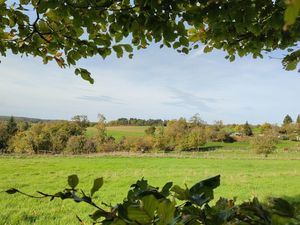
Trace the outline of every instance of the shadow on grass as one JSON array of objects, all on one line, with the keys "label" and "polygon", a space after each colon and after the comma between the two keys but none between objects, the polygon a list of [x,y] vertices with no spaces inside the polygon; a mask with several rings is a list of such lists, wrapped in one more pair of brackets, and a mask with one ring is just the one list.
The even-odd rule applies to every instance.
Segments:
[{"label": "shadow on grass", "polygon": [[197,149],[182,150],[184,151],[182,152],[203,152],[214,151],[222,148],[225,146],[217,145],[215,146],[204,146]]}]

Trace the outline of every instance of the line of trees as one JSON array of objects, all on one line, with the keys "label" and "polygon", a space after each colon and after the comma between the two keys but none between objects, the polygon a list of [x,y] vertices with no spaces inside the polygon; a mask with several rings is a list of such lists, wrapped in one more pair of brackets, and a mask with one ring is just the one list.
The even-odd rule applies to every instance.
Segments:
[{"label": "line of trees", "polygon": [[272,152],[275,148],[276,143],[281,139],[285,140],[300,141],[300,118],[299,115],[295,123],[289,115],[284,118],[282,126],[274,125],[267,123],[259,125],[252,125],[247,122],[241,125],[224,125],[221,121],[217,121],[213,124],[208,124],[199,117],[198,113],[189,120],[182,118],[175,120],[170,120],[165,124],[148,126],[145,132],[145,136],[139,137],[124,137],[118,140],[107,134],[106,127],[111,126],[111,122],[106,122],[106,118],[103,115],[99,114],[97,123],[92,124],[96,129],[96,133],[91,137],[86,136],[86,130],[91,124],[86,116],[74,116],[71,121],[61,121],[49,122],[29,123],[25,121],[15,121],[13,117],[6,121],[0,121],[0,151],[8,153],[29,153],[33,154],[44,153],[64,153],[77,154],[101,152],[127,151],[132,152],[167,151],[200,151],[207,142],[224,142],[249,141],[257,153],[264,153],[264,149],[269,149],[268,153]]},{"label": "line of trees", "polygon": [[147,119],[149,120],[134,118],[118,118],[118,119],[110,121],[108,123],[109,126],[166,126],[167,122],[168,122],[167,120],[157,119]]}]

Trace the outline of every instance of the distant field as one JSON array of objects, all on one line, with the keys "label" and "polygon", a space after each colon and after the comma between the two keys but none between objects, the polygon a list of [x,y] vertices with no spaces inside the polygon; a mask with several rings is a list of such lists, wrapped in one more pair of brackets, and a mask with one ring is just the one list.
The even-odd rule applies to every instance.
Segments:
[{"label": "distant field", "polygon": [[[117,139],[119,139],[123,137],[124,135],[125,137],[132,136],[142,136],[146,133],[144,132],[147,127],[148,126],[116,126],[114,127],[107,127],[107,133]],[[94,136],[97,130],[93,127],[88,127],[86,133],[87,136],[90,137]]]},{"label": "distant field", "polygon": [[[299,190],[300,182],[300,153],[277,152],[266,159],[262,156],[254,155],[245,150],[218,150],[208,152],[174,155],[165,154],[164,157],[127,156],[105,157],[93,157],[89,156],[71,157],[58,156],[40,157],[24,157],[0,156],[0,191],[14,186],[32,194],[36,190],[54,193],[66,187],[66,176],[72,174],[78,174],[82,182],[81,188],[88,192],[94,178],[103,176],[105,180],[103,188],[97,196],[96,201],[115,204],[126,196],[126,192],[131,184],[141,177],[145,177],[155,186],[162,186],[167,180],[183,186],[185,183],[190,186],[200,180],[214,175],[221,174],[222,185],[216,191],[216,198],[223,196],[231,198],[237,196],[239,200],[245,200],[255,196],[263,199],[268,196],[284,196],[294,200],[300,201],[300,194]],[[44,225],[77,224],[74,216],[78,215],[86,219],[85,215],[89,214],[93,209],[86,205],[67,201],[53,200],[55,201],[31,199],[18,195],[10,196],[4,193],[0,193],[0,225],[23,225],[27,224]]]}]

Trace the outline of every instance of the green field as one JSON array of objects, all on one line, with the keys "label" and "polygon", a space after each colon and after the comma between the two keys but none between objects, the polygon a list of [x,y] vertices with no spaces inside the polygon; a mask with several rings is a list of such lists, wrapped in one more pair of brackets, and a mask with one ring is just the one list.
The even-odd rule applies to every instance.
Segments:
[{"label": "green field", "polygon": [[[182,186],[186,183],[190,186],[194,183],[202,179],[219,174],[222,175],[222,184],[216,191],[216,198],[223,196],[230,198],[237,196],[239,200],[245,200],[255,196],[263,199],[269,196],[285,196],[295,200],[300,200],[299,188],[300,184],[300,152],[294,153],[280,152],[272,155],[266,159],[261,156],[257,156],[247,151],[220,150],[216,151],[179,155],[159,155],[164,157],[135,156],[97,157],[86,156],[76,157],[53,156],[43,157],[22,157],[4,156],[0,157],[0,190],[15,187],[30,193],[37,190],[53,193],[66,187],[66,176],[72,174],[78,174],[81,180],[81,187],[88,192],[94,178],[101,176],[106,180],[102,189],[97,195],[96,201],[115,204],[123,199],[129,186],[139,178],[144,177],[156,186],[161,186],[167,181],[171,181]],[[66,201],[54,200],[54,201],[30,199],[19,195],[11,196],[1,192],[0,197],[0,224],[12,225],[21,224],[51,224],[76,224],[75,214],[85,218],[93,209],[86,205]]]},{"label": "green field", "polygon": [[[114,138],[119,139],[123,137],[136,136],[144,136],[145,134],[145,132],[144,132],[147,127],[148,126],[118,126],[114,127],[107,127],[107,134],[114,137]],[[88,137],[92,137],[96,134],[97,130],[95,127],[88,127],[86,133],[86,134]]]}]

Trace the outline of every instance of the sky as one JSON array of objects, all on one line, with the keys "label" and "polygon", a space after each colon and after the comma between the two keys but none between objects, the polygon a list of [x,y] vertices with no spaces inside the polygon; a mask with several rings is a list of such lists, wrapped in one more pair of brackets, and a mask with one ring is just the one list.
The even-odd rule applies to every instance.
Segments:
[{"label": "sky", "polygon": [[75,115],[87,115],[91,121],[95,121],[98,113],[104,114],[108,120],[122,117],[173,119],[181,117],[189,118],[198,112],[202,119],[210,123],[220,119],[225,123],[243,123],[248,122],[254,124],[268,122],[280,124],[287,113],[295,119],[300,112],[299,98],[300,94],[300,73],[284,71],[280,60],[267,57],[263,59],[254,59],[247,57],[231,62],[224,59],[225,53],[218,51],[204,55],[201,49],[193,52],[188,55],[182,55],[171,49],[161,49],[156,45],[144,50],[136,51],[133,59],[124,58],[118,59],[113,55],[104,60],[98,57],[80,61],[78,66],[86,68],[90,71],[96,83],[92,85],[73,74],[73,69],[60,69],[54,61],[44,66],[40,58],[14,56],[9,54],[6,58],[0,58],[0,115],[7,115],[22,116],[47,119],[69,119]]}]

